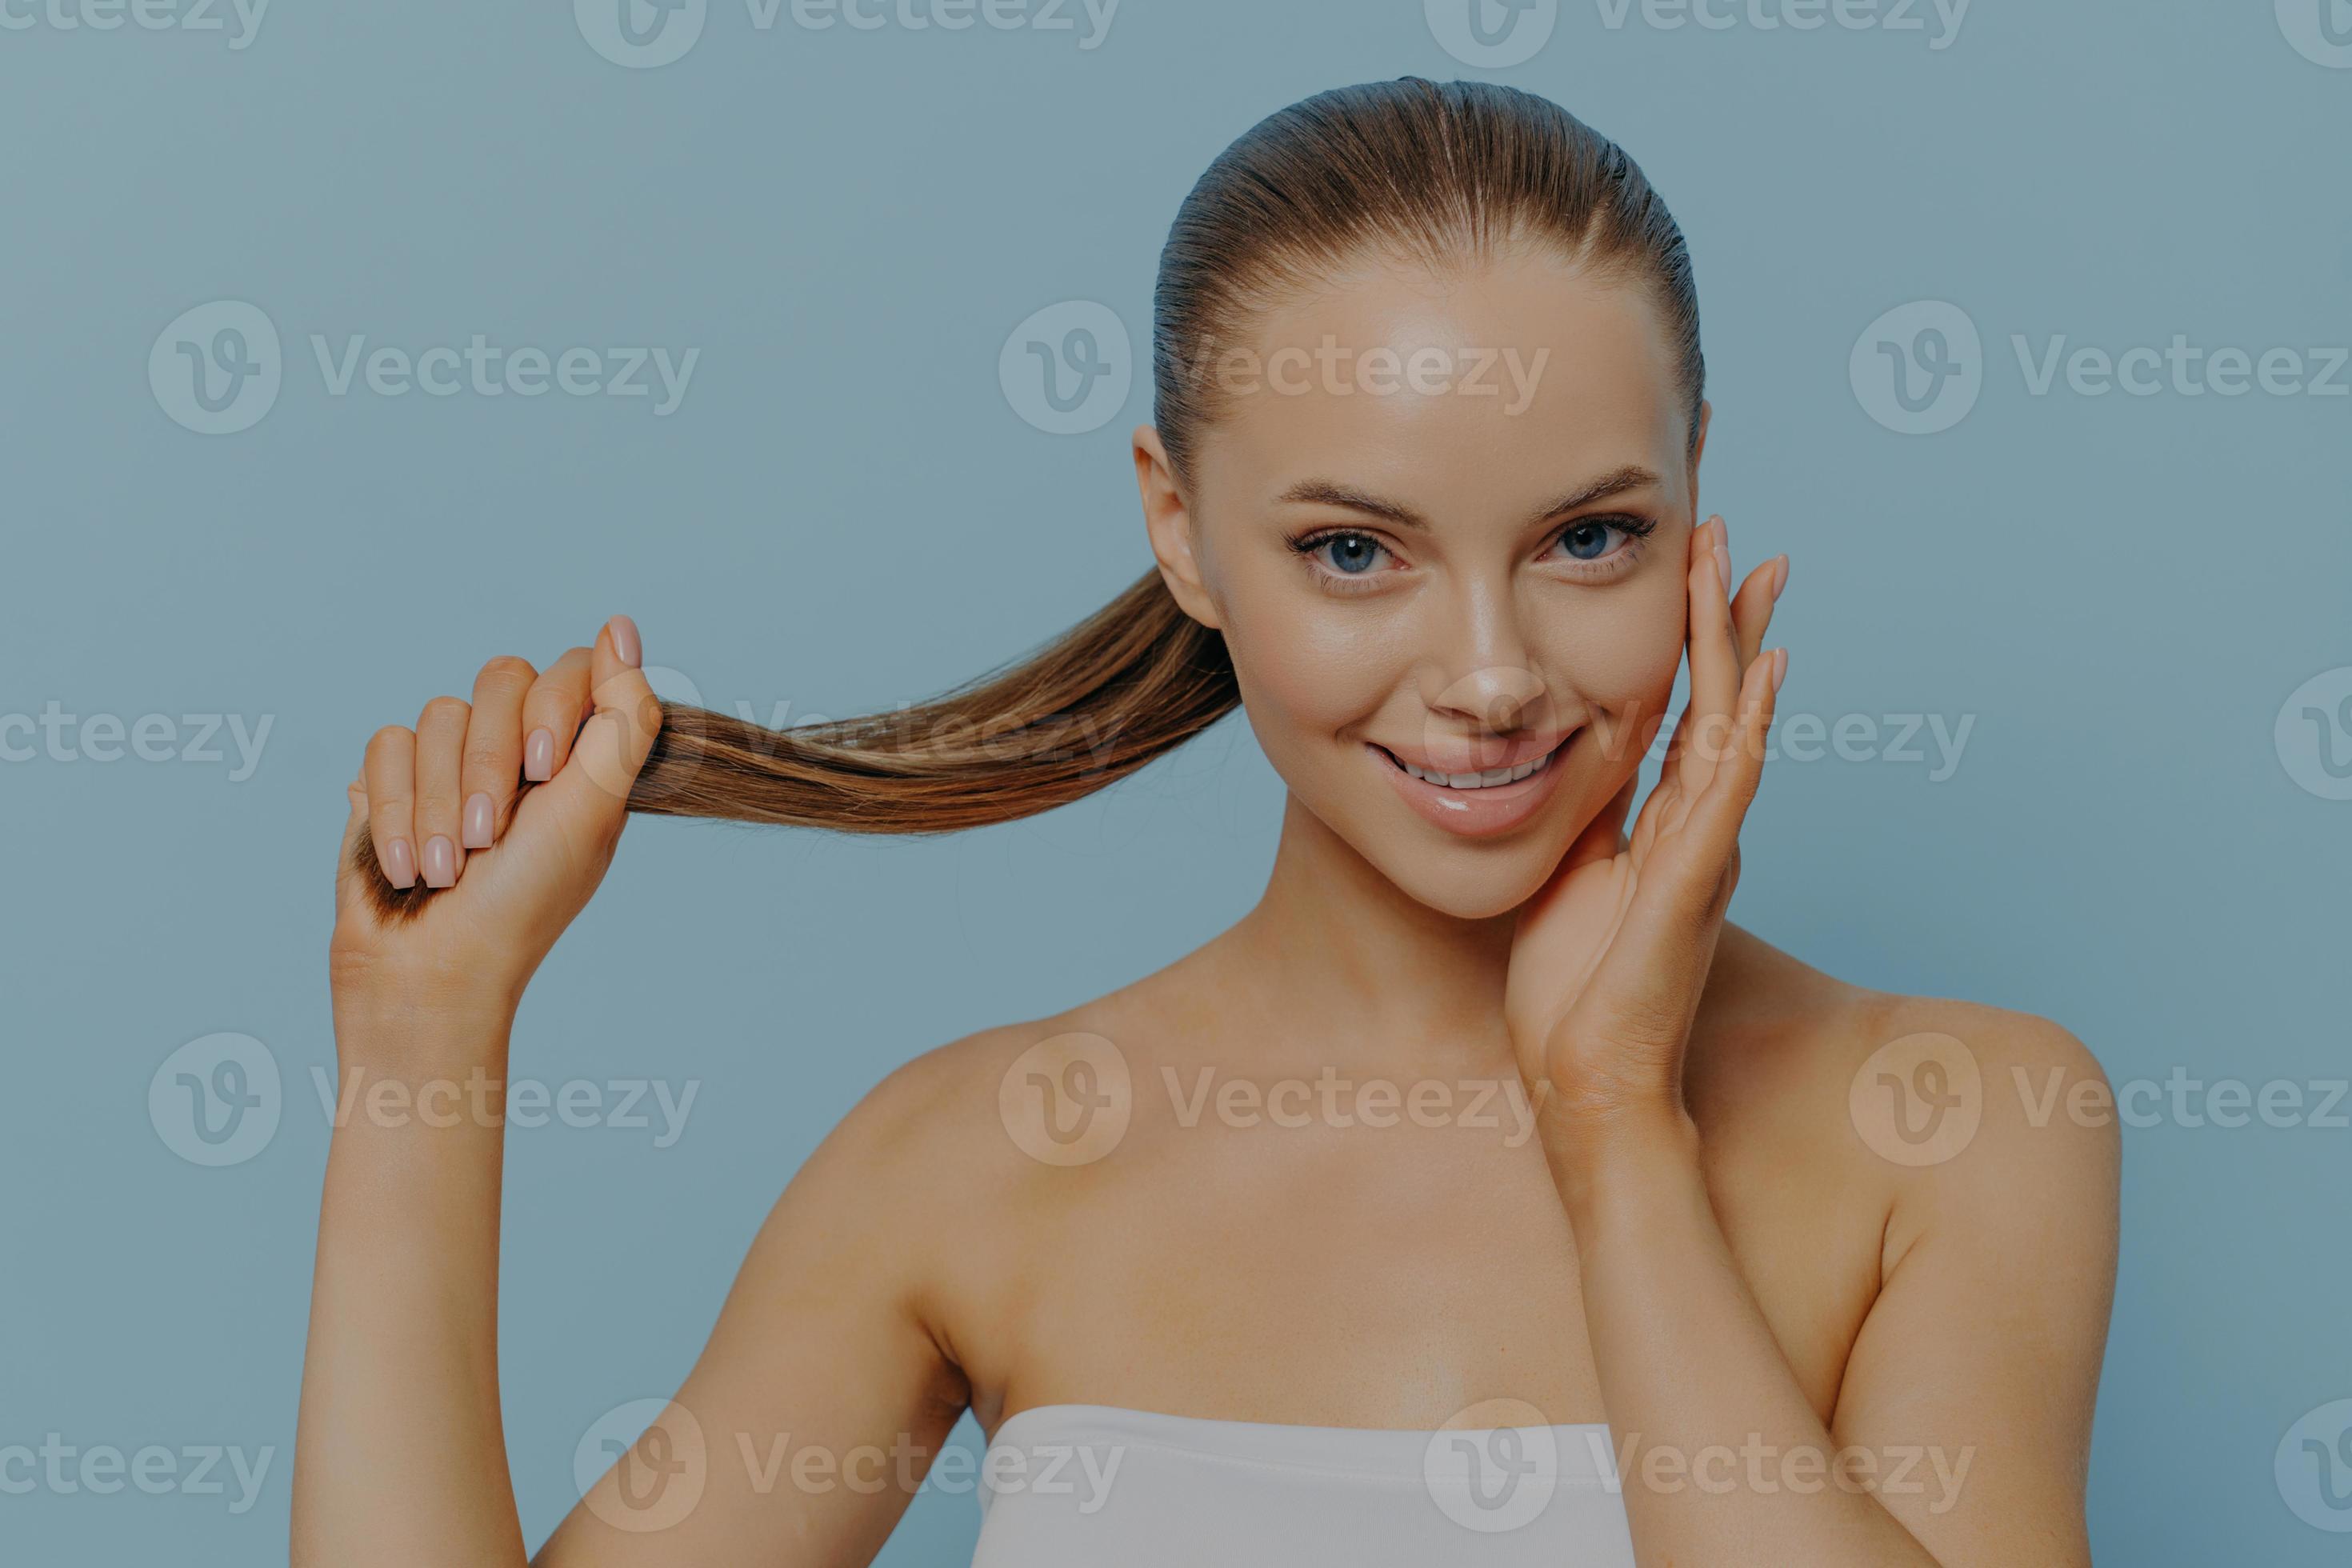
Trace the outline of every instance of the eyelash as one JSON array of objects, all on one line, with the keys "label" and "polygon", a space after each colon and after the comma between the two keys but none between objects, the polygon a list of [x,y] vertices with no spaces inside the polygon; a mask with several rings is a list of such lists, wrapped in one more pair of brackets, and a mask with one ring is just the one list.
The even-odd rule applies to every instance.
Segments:
[{"label": "eyelash", "polygon": [[[1574,574],[1589,581],[1619,574],[1639,558],[1641,545],[1657,528],[1656,521],[1625,514],[1579,518],[1565,525],[1547,542],[1547,551],[1563,542],[1571,531],[1600,526],[1622,535],[1623,542],[1606,555],[1588,561],[1564,558],[1579,569]],[[1317,552],[1338,540],[1363,539],[1383,552],[1395,553],[1385,542],[1363,528],[1315,529],[1286,541],[1309,573],[1328,591],[1344,594],[1368,591],[1383,573],[1375,570],[1354,574],[1339,572],[1319,563]]]}]

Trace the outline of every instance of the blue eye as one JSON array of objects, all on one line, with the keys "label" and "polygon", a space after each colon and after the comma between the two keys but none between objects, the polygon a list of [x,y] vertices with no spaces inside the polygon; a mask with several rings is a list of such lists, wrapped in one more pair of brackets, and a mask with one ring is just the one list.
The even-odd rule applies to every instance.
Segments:
[{"label": "blue eye", "polygon": [[1376,565],[1383,549],[1378,541],[1361,533],[1341,533],[1329,536],[1309,546],[1334,572],[1345,575],[1360,575],[1369,572]]},{"label": "blue eye", "polygon": [[1589,561],[1601,559],[1608,553],[1612,535],[1619,531],[1610,524],[1595,521],[1586,521],[1573,525],[1562,532],[1559,542],[1573,560]]}]

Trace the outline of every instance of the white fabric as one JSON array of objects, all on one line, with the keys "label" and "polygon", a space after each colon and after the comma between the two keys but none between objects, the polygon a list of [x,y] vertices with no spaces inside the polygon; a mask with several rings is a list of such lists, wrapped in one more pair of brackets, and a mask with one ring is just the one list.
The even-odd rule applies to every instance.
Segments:
[{"label": "white fabric", "polygon": [[1300,1426],[1185,1417],[1101,1406],[1064,1405],[1024,1409],[1003,1422],[990,1447],[978,1491],[984,1516],[972,1568],[1635,1568],[1607,1426],[1505,1426],[1441,1432]]}]

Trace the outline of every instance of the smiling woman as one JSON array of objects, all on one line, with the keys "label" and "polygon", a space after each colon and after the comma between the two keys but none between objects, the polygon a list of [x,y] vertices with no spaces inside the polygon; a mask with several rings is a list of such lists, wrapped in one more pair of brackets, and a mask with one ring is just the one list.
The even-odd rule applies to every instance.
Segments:
[{"label": "smiling woman", "polygon": [[[410,1084],[504,1070],[512,1012],[541,958],[597,888],[631,809],[877,833],[937,832],[1018,818],[1103,788],[1241,707],[1287,793],[1265,895],[1229,931],[1130,985],[1055,1016],[982,1030],[906,1064],[844,1120],[783,1193],[686,1384],[593,1449],[583,1501],[540,1554],[549,1565],[869,1561],[966,1409],[992,1437],[979,1563],[2083,1563],[2083,1471],[2113,1275],[2116,1169],[2112,1130],[1984,1112],[1969,1161],[1914,1158],[1915,1100],[1963,1037],[1972,1072],[2097,1078],[2080,1044],[2042,1020],[1843,984],[1724,922],[1788,653],[1762,647],[1789,558],[1735,575],[1726,522],[1697,509],[1709,413],[1692,267],[1675,219],[1624,152],[1550,102],[1499,86],[1405,80],[1328,92],[1275,114],[1224,152],[1183,204],[1162,257],[1154,321],[1156,416],[1131,441],[1153,571],[1034,658],[906,713],[777,731],[654,698],[637,626],[621,616],[544,670],[512,658],[369,744],[341,847],[331,973],[342,1068]],[[445,1128],[341,1127],[329,1163],[297,1459],[298,1563],[523,1563],[495,1384],[500,1127],[491,1116]],[[1638,775],[1686,666],[1690,696],[1638,815]],[[848,1483],[774,1485],[784,1434]],[[1525,1106],[1514,1140],[1454,1105]],[[1478,361],[1528,370],[1473,390]]]}]

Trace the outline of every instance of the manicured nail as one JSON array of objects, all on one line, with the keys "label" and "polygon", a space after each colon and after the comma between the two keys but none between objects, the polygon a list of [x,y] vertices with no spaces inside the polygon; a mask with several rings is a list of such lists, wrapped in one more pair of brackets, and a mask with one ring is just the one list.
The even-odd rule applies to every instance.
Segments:
[{"label": "manicured nail", "polygon": [[1775,651],[1772,679],[1774,692],[1778,694],[1785,679],[1789,663],[1789,649],[1784,647]]},{"label": "manicured nail", "polygon": [[492,846],[495,823],[495,811],[491,797],[485,793],[478,792],[467,800],[463,814],[462,844],[468,850],[487,849]]},{"label": "manicured nail", "polygon": [[413,887],[418,878],[413,847],[406,838],[395,838],[386,846],[381,858],[383,869],[394,889],[404,890]]},{"label": "manicured nail", "polygon": [[428,888],[444,889],[454,886],[457,877],[456,849],[449,838],[443,835],[435,835],[427,840],[423,852],[423,871],[425,883]]},{"label": "manicured nail", "polygon": [[1715,559],[1727,600],[1733,595],[1734,590],[1731,575],[1730,559],[1727,545],[1719,541],[1714,548]]},{"label": "manicured nail", "polygon": [[640,667],[642,658],[639,633],[633,620],[628,616],[619,615],[611,617],[606,628],[612,639],[615,654],[624,665],[633,668]]},{"label": "manicured nail", "polygon": [[541,728],[533,731],[527,740],[523,772],[525,779],[531,782],[548,782],[553,774],[554,739],[551,730]]},{"label": "manicured nail", "polygon": [[1776,603],[1785,590],[1789,580],[1790,566],[1790,557],[1784,553],[1779,558],[1773,581],[1772,598]]}]

